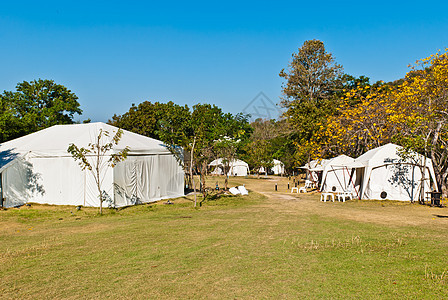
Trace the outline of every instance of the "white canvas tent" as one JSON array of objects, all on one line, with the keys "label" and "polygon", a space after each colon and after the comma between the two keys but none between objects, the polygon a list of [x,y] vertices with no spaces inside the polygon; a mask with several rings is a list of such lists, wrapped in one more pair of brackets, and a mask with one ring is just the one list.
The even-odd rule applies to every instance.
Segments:
[{"label": "white canvas tent", "polygon": [[[284,165],[281,161],[274,159],[273,160],[273,165],[271,169],[270,167],[270,171],[275,175],[282,175],[285,173],[285,169]],[[265,173],[265,171],[264,167],[262,167],[259,169],[259,173]]]},{"label": "white canvas tent", "polygon": [[[370,150],[359,157],[352,163],[344,165],[349,169],[356,171],[353,182],[353,186],[362,199],[383,199],[407,201],[418,201],[421,192],[426,193],[437,189],[434,170],[431,159],[415,153],[405,158],[400,154],[401,147],[394,144],[386,144],[386,145]],[[431,180],[433,184],[431,190]]]},{"label": "white canvas tent", "polygon": [[321,159],[319,160],[313,160],[301,167],[299,168],[307,170],[306,171],[306,179],[311,181],[315,183],[317,187],[318,186],[322,185],[321,184],[323,172],[325,167],[330,160],[326,159]]},{"label": "white canvas tent", "polygon": [[[100,130],[108,131],[112,137],[118,128],[102,123],[92,123],[88,124],[57,125],[23,137],[6,142],[0,145],[0,168],[2,197],[6,199],[5,206],[11,207],[30,202],[60,205],[78,205],[99,207],[98,193],[93,176],[87,170],[83,171],[67,151],[69,144],[73,143],[79,147],[87,147],[89,143],[94,142]],[[112,204],[117,207],[181,196],[183,195],[184,179],[184,173],[175,158],[160,141],[124,130],[123,135],[118,145],[113,148],[107,156],[120,151],[128,146],[130,151],[127,159],[113,168],[104,169],[104,180],[102,184],[103,191]]]},{"label": "white canvas tent", "polygon": [[283,175],[285,172],[285,168],[284,164],[280,161],[275,159],[273,160],[274,166],[272,168],[274,175]]},{"label": "white canvas tent", "polygon": [[[237,159],[235,159],[229,163],[229,167],[230,167],[228,174],[230,176],[247,176],[249,172],[249,165],[245,162],[241,160]],[[209,164],[210,167],[214,167],[214,169],[211,173],[211,174],[216,175],[223,175],[224,173],[224,162],[222,158],[218,158],[213,161]]]},{"label": "white canvas tent", "polygon": [[321,188],[320,187],[321,192],[344,192],[348,190],[353,184],[356,179],[351,173],[351,171],[345,166],[354,162],[355,160],[347,155],[341,155],[329,160],[325,165],[323,169]]}]

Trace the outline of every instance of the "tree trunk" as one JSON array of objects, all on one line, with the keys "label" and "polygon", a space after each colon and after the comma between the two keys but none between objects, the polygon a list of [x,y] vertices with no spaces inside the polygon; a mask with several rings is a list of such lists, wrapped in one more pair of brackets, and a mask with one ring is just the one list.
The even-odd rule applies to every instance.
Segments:
[{"label": "tree trunk", "polygon": [[197,202],[196,189],[194,177],[193,170],[193,161],[194,150],[195,146],[196,138],[194,138],[192,148],[190,154],[190,175],[192,182],[193,186],[194,198],[194,207],[198,206],[197,205]]},{"label": "tree trunk", "polygon": [[445,172],[442,176],[440,185],[439,185],[441,188],[442,196],[443,198],[447,198],[448,196],[448,182],[447,178],[448,176],[448,172]]},{"label": "tree trunk", "polygon": [[206,196],[206,179],[207,163],[205,160],[202,164],[201,171],[201,184],[203,197],[203,201],[205,200]]},{"label": "tree trunk", "polygon": [[227,191],[228,189],[228,180],[229,176],[228,175],[230,171],[230,165],[228,165],[224,164],[223,166],[224,176],[225,174],[224,190]]},{"label": "tree trunk", "polygon": [[100,185],[99,184],[98,182],[97,186],[99,194],[100,206],[100,215],[102,215],[102,206],[103,198]]},{"label": "tree trunk", "polygon": [[97,186],[99,194],[100,208],[100,215],[102,215],[102,206],[103,198],[100,183],[100,142],[101,135],[99,135],[98,138],[96,148],[97,146],[97,161],[96,166]]}]

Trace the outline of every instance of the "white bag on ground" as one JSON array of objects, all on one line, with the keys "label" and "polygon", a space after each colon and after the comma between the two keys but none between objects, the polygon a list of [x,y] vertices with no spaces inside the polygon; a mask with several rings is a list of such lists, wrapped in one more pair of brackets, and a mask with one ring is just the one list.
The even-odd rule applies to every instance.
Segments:
[{"label": "white bag on ground", "polygon": [[241,194],[241,193],[239,189],[235,187],[233,187],[229,189],[229,192],[233,194],[234,195]]},{"label": "white bag on ground", "polygon": [[239,186],[238,189],[242,196],[243,195],[248,195],[248,193],[247,189],[243,186]]}]

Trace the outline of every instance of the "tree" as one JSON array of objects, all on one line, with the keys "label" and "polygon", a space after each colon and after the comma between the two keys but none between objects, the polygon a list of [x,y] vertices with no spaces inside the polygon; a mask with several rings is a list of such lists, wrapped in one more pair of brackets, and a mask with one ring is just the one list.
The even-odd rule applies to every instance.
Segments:
[{"label": "tree", "polygon": [[323,142],[314,148],[319,149],[312,153],[317,157],[332,156],[343,153],[354,156],[358,156],[367,151],[392,141],[392,137],[396,131],[396,127],[388,120],[392,112],[390,108],[391,100],[391,91],[394,87],[389,84],[380,83],[375,85],[358,84],[352,89],[346,92],[337,110],[337,114],[329,118],[326,124],[322,124],[317,139]]},{"label": "tree", "polygon": [[275,120],[258,119],[250,124],[253,129],[253,131],[250,137],[250,142],[246,146],[246,150],[247,154],[245,158],[253,170],[259,175],[260,168],[264,168],[266,173],[273,165],[273,156],[274,150],[272,147],[271,141],[276,137],[277,137],[278,133]]},{"label": "tree", "polygon": [[397,113],[392,116],[391,121],[395,123],[397,128],[397,133],[393,138],[407,148],[413,150],[431,158],[435,170],[437,183],[445,198],[448,196],[448,52],[444,53],[437,53],[424,59],[418,60],[408,73],[403,83],[398,87],[393,95],[392,110]]},{"label": "tree", "polygon": [[[197,167],[201,176],[201,183],[205,189],[205,174],[209,160],[212,158],[213,144],[222,134],[222,123],[221,121],[223,114],[220,108],[207,104],[196,104],[191,112],[188,108],[188,113],[177,114],[176,117],[169,120],[162,119],[158,121],[160,128],[158,132],[161,140],[168,144],[168,148],[178,159],[178,161],[184,169],[186,174],[189,174],[189,179],[193,188],[194,196],[194,206],[197,207],[196,186],[194,178],[194,171]],[[205,190],[203,189],[203,194],[205,198]]]},{"label": "tree", "polygon": [[[51,80],[44,80],[40,79],[29,82],[25,81],[16,85],[16,91],[5,91],[0,96],[0,115],[1,137],[2,141],[18,137],[58,124],[73,124],[74,114],[82,114],[78,101],[78,97],[68,89],[62,85],[57,84]],[[1,122],[7,120],[11,122],[10,125]]]},{"label": "tree", "polygon": [[231,163],[237,159],[238,154],[242,152],[244,145],[246,145],[248,141],[248,137],[252,130],[248,122],[248,115],[242,114],[233,115],[229,113],[223,115],[220,122],[222,129],[220,133],[223,136],[214,141],[213,150],[215,158],[222,158],[224,176],[226,176],[225,185],[225,189],[227,190],[229,172]]},{"label": "tree", "polygon": [[281,103],[287,110],[284,115],[294,133],[294,138],[298,150],[297,155],[298,161],[309,160],[309,151],[312,147],[312,141],[316,132],[320,129],[320,126],[328,116],[333,115],[337,104],[337,94],[342,88],[342,67],[336,63],[331,53],[326,52],[323,42],[316,40],[308,40],[292,56],[292,60],[289,65],[287,70],[282,69],[279,75],[286,80],[282,87],[283,97]]},{"label": "tree", "polygon": [[202,193],[203,191],[203,200],[205,200],[206,192],[205,187],[205,183],[208,165],[213,158],[215,142],[226,136],[226,116],[218,106],[207,104],[197,104],[193,106],[191,119],[192,131],[192,137],[195,142],[195,150],[190,153],[195,157],[191,160],[198,168],[200,174]]},{"label": "tree", "polygon": [[67,150],[78,163],[82,170],[88,169],[94,178],[97,186],[100,203],[100,214],[102,214],[102,202],[104,201],[104,197],[101,186],[105,175],[108,169],[115,167],[117,163],[126,159],[129,149],[127,146],[122,150],[117,153],[108,154],[113,147],[118,144],[124,131],[120,129],[113,135],[113,137],[109,140],[110,132],[100,129],[95,141],[96,142],[89,143],[87,147],[79,147],[73,143],[69,145]]},{"label": "tree", "polygon": [[296,166],[295,151],[295,147],[293,138],[293,134],[289,128],[287,121],[283,119],[275,122],[275,129],[276,135],[270,141],[270,146],[273,152],[272,156],[273,158],[281,161],[285,165],[285,169],[287,173],[292,174]]},{"label": "tree", "polygon": [[[153,138],[162,140],[166,135],[161,134],[162,126],[169,124],[170,130],[176,131],[180,130],[184,130],[184,120],[190,118],[190,112],[188,106],[182,106],[175,104],[171,101],[166,103],[145,101],[137,105],[133,104],[132,105],[128,112],[122,115],[115,115],[107,122],[111,125],[139,134]],[[169,143],[171,141],[164,141]]]}]

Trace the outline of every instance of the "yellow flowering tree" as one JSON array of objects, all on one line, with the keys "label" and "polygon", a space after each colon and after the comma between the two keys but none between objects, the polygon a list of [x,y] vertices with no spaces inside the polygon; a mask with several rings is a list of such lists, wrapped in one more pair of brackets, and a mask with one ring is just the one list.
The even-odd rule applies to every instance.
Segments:
[{"label": "yellow flowering tree", "polygon": [[447,148],[448,134],[448,56],[447,52],[441,53],[439,52],[427,58],[417,61],[410,72],[407,74],[406,79],[396,92],[395,92],[392,105],[397,114],[393,116],[390,121],[396,125],[399,133],[395,136],[395,140],[405,147],[421,153],[431,158],[433,163],[436,174],[437,184],[442,190],[444,197],[448,196],[448,152]]},{"label": "yellow flowering tree", "polygon": [[322,126],[315,140],[320,142],[319,147],[324,152],[319,155],[337,154],[342,153],[357,156],[366,151],[389,142],[395,142],[403,146],[407,149],[415,151],[431,158],[435,168],[437,183],[442,190],[444,196],[448,196],[448,152],[447,148],[448,128],[448,56],[446,52],[435,54],[416,62],[404,79],[393,83],[359,86],[346,91],[336,114],[328,119],[328,123]]}]

